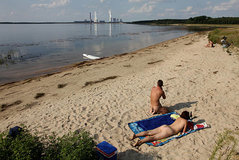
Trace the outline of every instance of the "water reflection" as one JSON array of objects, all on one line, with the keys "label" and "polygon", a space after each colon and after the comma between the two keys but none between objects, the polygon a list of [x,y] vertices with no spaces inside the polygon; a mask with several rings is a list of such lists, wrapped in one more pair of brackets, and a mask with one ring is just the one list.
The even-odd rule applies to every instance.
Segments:
[{"label": "water reflection", "polygon": [[[16,28],[11,30],[12,34],[7,29],[9,25],[4,25],[5,29],[1,27],[0,38],[0,83],[6,83],[6,76],[10,81],[22,79],[30,77],[41,70],[45,70],[66,65],[77,62],[84,61],[82,53],[103,57],[111,56],[117,54],[133,51],[156,43],[184,35],[190,32],[183,30],[179,27],[155,26],[131,25],[127,24],[73,24],[71,25],[29,25],[21,26],[21,30],[18,29],[20,25],[11,25],[11,28]],[[1,38],[3,37],[8,37],[8,39]],[[15,35],[17,36],[11,36],[11,34]],[[18,34],[23,32],[24,34]]]},{"label": "water reflection", "polygon": [[111,38],[112,34],[112,23],[109,23],[109,35]]},{"label": "water reflection", "polygon": [[93,33],[92,24],[89,25],[90,30],[90,34],[88,35],[92,35]]},{"label": "water reflection", "polygon": [[98,24],[96,22],[94,25],[94,31],[96,37],[98,34]]},{"label": "water reflection", "polygon": [[92,47],[92,49],[95,54],[93,55],[100,56],[101,58],[102,54],[102,51],[104,47],[104,42],[102,42],[98,44],[94,44]]},{"label": "water reflection", "polygon": [[1,51],[0,58],[0,65],[3,65],[7,66],[11,64],[14,64],[23,60],[23,57],[20,51],[20,50],[15,49],[11,49],[6,51]]}]

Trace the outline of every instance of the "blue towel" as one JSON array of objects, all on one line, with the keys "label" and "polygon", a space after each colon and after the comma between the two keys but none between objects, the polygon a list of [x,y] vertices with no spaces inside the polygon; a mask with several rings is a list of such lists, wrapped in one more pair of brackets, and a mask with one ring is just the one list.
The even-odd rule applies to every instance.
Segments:
[{"label": "blue towel", "polygon": [[[173,112],[165,114],[156,116],[146,119],[130,123],[128,123],[129,128],[136,134],[140,133],[141,132],[154,129],[163,125],[169,125],[171,124],[176,120],[169,117],[173,114],[178,114],[179,113]],[[204,128],[205,127],[194,129],[194,125],[197,125],[190,121],[188,123],[188,128],[185,134],[181,135],[181,134],[176,135],[166,138],[152,142],[149,142],[145,144],[151,145],[157,147],[157,146],[161,146],[176,138],[180,138],[186,135],[196,131]],[[140,139],[144,139],[146,137],[139,137]]]},{"label": "blue towel", "polygon": [[171,114],[177,114],[176,112],[172,112],[172,113],[165,114],[158,116],[153,117],[146,120],[137,121],[136,123],[142,128],[144,129],[142,130],[148,131],[146,130],[151,130],[161,126],[162,125],[171,125],[175,120],[171,118],[170,119]]}]

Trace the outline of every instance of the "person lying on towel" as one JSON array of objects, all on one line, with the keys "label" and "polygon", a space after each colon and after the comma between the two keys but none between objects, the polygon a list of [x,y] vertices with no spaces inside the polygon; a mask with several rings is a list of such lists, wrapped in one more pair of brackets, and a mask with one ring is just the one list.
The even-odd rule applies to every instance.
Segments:
[{"label": "person lying on towel", "polygon": [[138,147],[144,143],[149,142],[150,142],[166,138],[171,136],[174,135],[178,134],[179,132],[183,130],[182,134],[184,134],[186,132],[188,119],[190,119],[190,117],[189,112],[185,111],[183,111],[180,116],[180,117],[175,120],[175,122],[170,125],[163,125],[159,127],[152,130],[146,131],[141,132],[137,134],[133,134],[131,140],[133,140],[138,137],[145,137],[144,139],[140,140],[139,140],[132,146],[137,147]]}]

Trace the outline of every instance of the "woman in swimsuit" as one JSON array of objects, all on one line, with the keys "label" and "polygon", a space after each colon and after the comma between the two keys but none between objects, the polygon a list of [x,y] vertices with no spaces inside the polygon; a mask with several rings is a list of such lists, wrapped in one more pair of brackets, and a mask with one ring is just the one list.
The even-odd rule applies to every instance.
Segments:
[{"label": "woman in swimsuit", "polygon": [[[177,134],[181,131],[183,130],[182,134],[184,134],[186,130],[187,126],[187,120],[190,118],[189,113],[190,112],[184,111],[180,116],[180,117],[175,120],[175,122],[170,125],[163,125],[159,127],[152,130],[146,131],[141,132],[137,134],[134,134],[131,139],[133,140],[134,139],[138,137],[145,137],[143,140],[139,140],[133,145],[136,147],[142,145],[143,143],[150,142],[157,140],[158,140],[169,137],[170,136]],[[145,136],[147,136],[146,138]]]}]

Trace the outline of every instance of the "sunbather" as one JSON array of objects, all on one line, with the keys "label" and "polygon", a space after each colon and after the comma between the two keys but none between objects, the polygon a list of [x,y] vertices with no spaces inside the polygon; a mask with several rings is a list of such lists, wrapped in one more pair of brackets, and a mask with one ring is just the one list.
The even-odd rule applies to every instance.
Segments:
[{"label": "sunbather", "polygon": [[137,134],[133,134],[132,138],[131,138],[132,140],[138,137],[145,137],[144,139],[140,140],[139,140],[133,145],[136,147],[137,147],[143,144],[143,143],[150,142],[157,140],[158,140],[169,137],[170,136],[177,134],[178,134],[181,130],[183,135],[186,131],[187,127],[187,120],[190,118],[189,113],[190,112],[184,111],[180,116],[180,117],[175,120],[175,122],[170,125],[163,125],[159,127],[149,131],[144,131]]},{"label": "sunbather", "polygon": [[166,99],[166,97],[165,93],[163,89],[163,82],[162,80],[158,80],[157,86],[155,88],[155,86],[151,89],[151,93],[150,97],[151,101],[150,113],[153,114],[164,114],[169,113],[168,109],[166,107],[162,107],[161,103],[160,102],[160,98]]},{"label": "sunbather", "polygon": [[208,47],[212,47],[210,48],[214,47],[214,46],[213,42],[209,40],[207,45],[205,46]]}]

